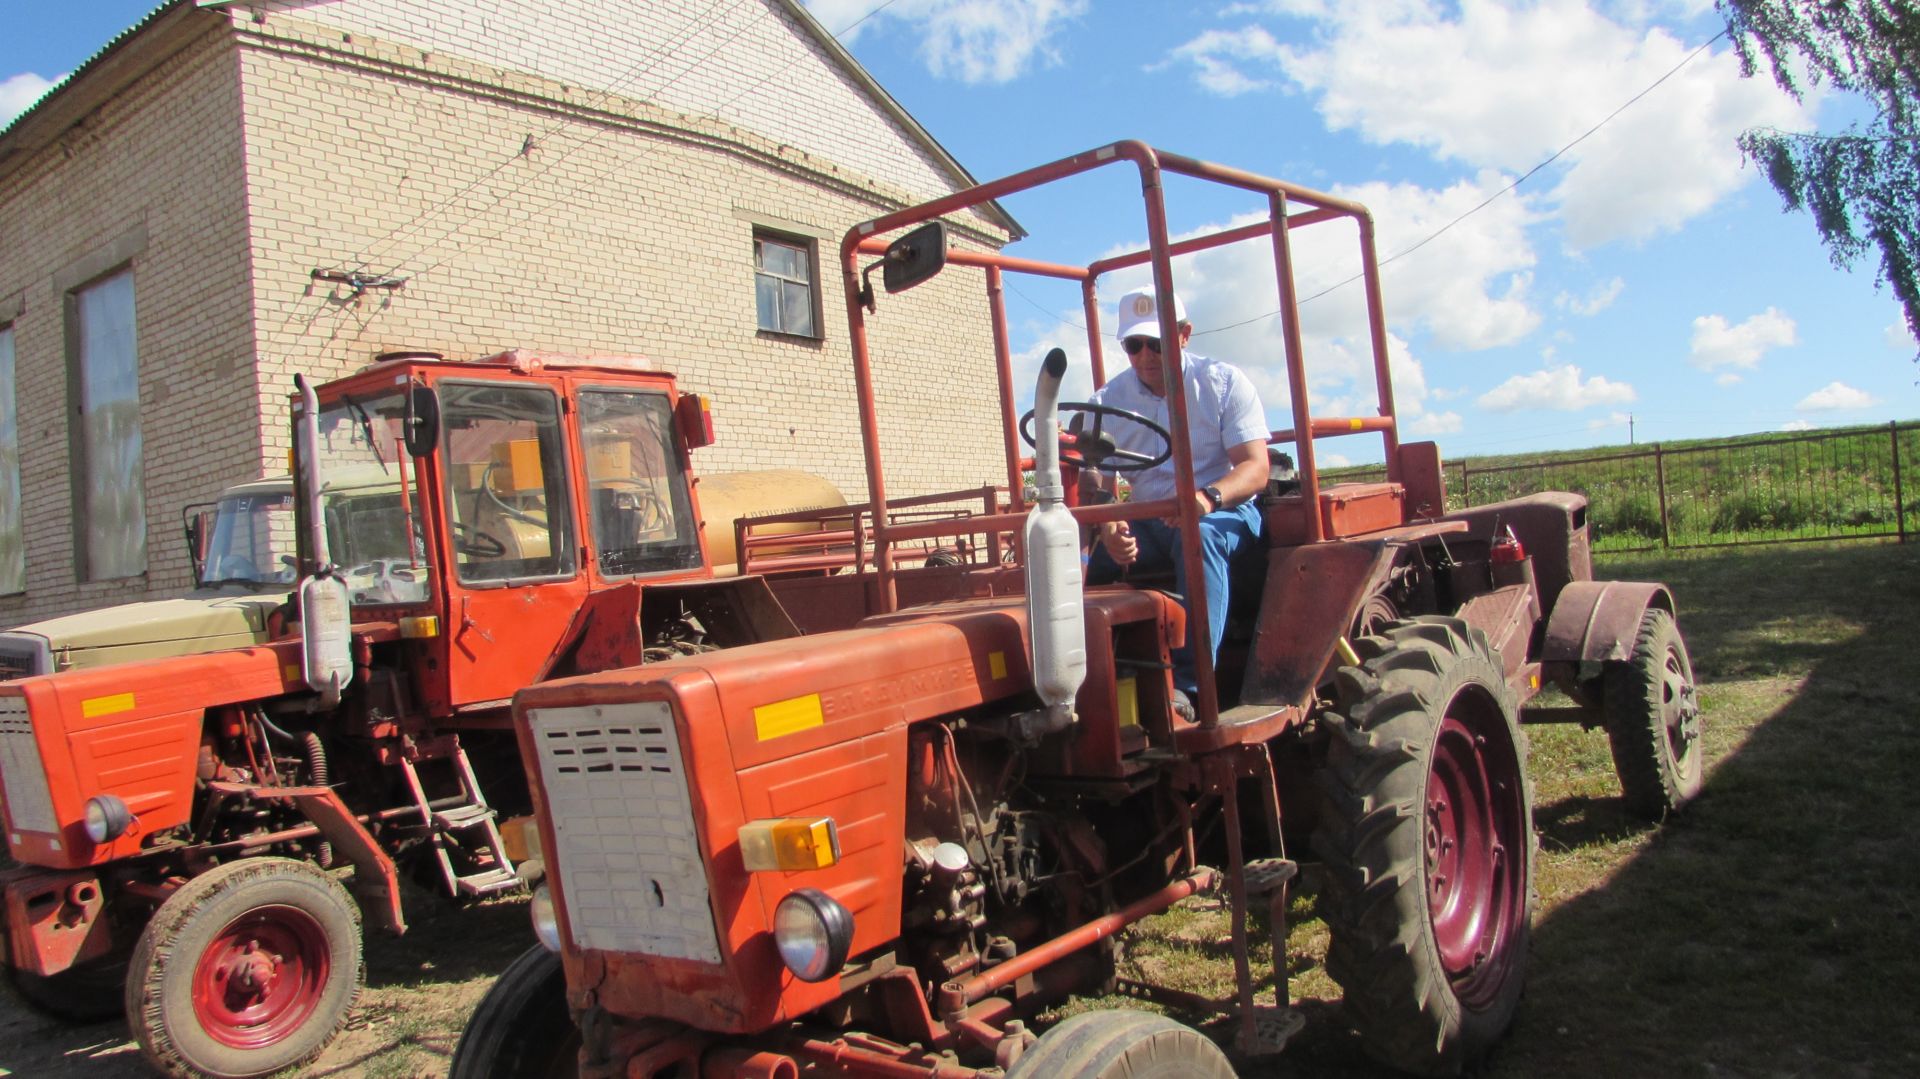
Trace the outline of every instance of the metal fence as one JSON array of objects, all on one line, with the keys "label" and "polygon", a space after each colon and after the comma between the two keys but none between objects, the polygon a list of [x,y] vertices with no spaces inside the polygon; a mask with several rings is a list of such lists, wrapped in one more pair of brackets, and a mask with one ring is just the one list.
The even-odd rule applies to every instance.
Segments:
[{"label": "metal fence", "polygon": [[[1545,490],[1575,491],[1587,496],[1594,549],[1616,552],[1840,539],[1906,538],[1920,520],[1920,491],[1914,490],[1914,464],[1920,457],[1920,422],[1739,439],[1705,445],[1668,448],[1656,444],[1644,450],[1506,464],[1449,463],[1445,466],[1449,509],[1480,505]],[[1329,480],[1384,479],[1384,468],[1331,472]]]}]

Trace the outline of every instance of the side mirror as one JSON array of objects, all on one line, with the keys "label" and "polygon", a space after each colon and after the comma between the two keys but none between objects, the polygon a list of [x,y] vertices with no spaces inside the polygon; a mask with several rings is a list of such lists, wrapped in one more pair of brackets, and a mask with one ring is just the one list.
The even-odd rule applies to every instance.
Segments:
[{"label": "side mirror", "polygon": [[196,586],[204,583],[207,550],[211,539],[210,527],[217,510],[217,503],[193,503],[183,509],[184,530]]},{"label": "side mirror", "polygon": [[410,391],[407,402],[407,412],[403,426],[403,439],[405,448],[410,455],[417,458],[431,455],[436,447],[440,425],[437,395],[432,387],[425,385],[414,385]]},{"label": "side mirror", "polygon": [[883,285],[889,294],[898,293],[932,278],[944,268],[947,254],[947,235],[945,222],[936,220],[919,227],[893,241],[886,250],[883,263]]}]

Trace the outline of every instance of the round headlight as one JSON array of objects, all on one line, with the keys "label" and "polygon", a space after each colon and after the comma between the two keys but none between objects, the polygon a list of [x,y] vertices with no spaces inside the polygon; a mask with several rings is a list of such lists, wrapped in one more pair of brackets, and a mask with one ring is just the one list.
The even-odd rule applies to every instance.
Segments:
[{"label": "round headlight", "polygon": [[84,828],[90,840],[96,844],[104,843],[126,832],[132,821],[132,814],[124,802],[116,796],[108,794],[89,798],[84,809]]},{"label": "round headlight", "polygon": [[822,891],[808,887],[790,894],[780,901],[775,912],[774,935],[782,960],[797,978],[810,982],[819,982],[835,975],[847,959],[853,933],[853,920],[846,908]]},{"label": "round headlight", "polygon": [[555,908],[550,890],[546,884],[542,883],[534,889],[530,905],[530,914],[538,942],[549,951],[557,953],[561,951],[561,937]]}]

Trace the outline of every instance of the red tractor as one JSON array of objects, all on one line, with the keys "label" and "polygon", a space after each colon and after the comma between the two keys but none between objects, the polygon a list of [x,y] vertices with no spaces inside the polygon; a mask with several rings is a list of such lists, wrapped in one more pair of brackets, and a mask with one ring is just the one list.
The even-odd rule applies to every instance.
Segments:
[{"label": "red tractor", "polygon": [[688,451],[713,440],[704,400],[679,393],[672,376],[630,359],[574,359],[515,352],[465,363],[415,353],[388,358],[297,401],[293,513],[235,516],[219,546],[222,576],[297,583],[298,603],[267,604],[261,643],[128,663],[60,669],[44,646],[0,686],[0,782],[4,783],[8,852],[19,866],[0,874],[10,977],[32,1003],[69,1018],[97,1018],[123,1008],[147,1057],[173,1075],[264,1076],[315,1055],[341,1026],[362,982],[361,921],[402,932],[401,872],[452,898],[521,888],[516,841],[528,801],[508,704],[517,689],[542,679],[795,634],[760,577],[718,580],[710,572],[701,511],[730,522],[742,492],[770,511],[843,502],[825,482],[798,474],[713,476],[696,491]]},{"label": "red tractor", "polygon": [[[1370,217],[1357,203],[1123,141],[856,226],[840,246],[871,501],[861,508],[741,522],[743,564],[808,570],[771,586],[805,635],[530,685],[512,708],[537,822],[532,914],[542,943],[508,968],[477,1010],[454,1058],[455,1079],[505,1075],[666,1076],[1075,1077],[1232,1074],[1219,1045],[1174,1019],[1124,1010],[1085,1013],[1037,1034],[1032,1019],[1068,995],[1121,988],[1197,1020],[1224,1017],[1236,1053],[1272,1054],[1302,1025],[1287,988],[1285,901],[1302,850],[1325,865],[1330,968],[1371,1053],[1414,1073],[1455,1072],[1503,1035],[1519,1000],[1528,947],[1534,853],[1523,717],[1607,726],[1630,802],[1658,815],[1699,787],[1698,711],[1687,656],[1663,585],[1591,581],[1584,499],[1556,493],[1448,514],[1435,447],[1398,441]],[[1105,272],[1149,264],[1164,314],[1176,256],[1239,241],[1262,244],[1274,254],[1291,395],[1298,478],[1265,505],[1265,554],[1214,666],[1199,648],[1200,693],[1191,717],[1174,707],[1169,654],[1206,615],[1204,594],[1178,600],[1143,583],[1081,590],[1082,530],[1101,521],[1172,518],[1195,553],[1197,515],[1177,349],[1168,355],[1175,499],[1070,506],[1080,468],[1112,465],[1098,437],[1059,433],[1054,406],[1065,355],[1049,357],[1036,396],[1034,460],[1018,445],[1001,282],[1012,271],[1080,282],[1096,385],[1103,380],[1096,282]],[[953,265],[983,268],[998,357],[1007,504],[964,515],[916,515],[932,496],[888,502],[866,331],[874,267],[897,293]],[[1082,268],[946,247],[941,216],[1109,165],[1138,170],[1150,246]],[[1376,414],[1313,418],[1295,310],[1292,234],[1337,221],[1357,227],[1378,386]],[[1112,939],[1129,925],[1204,891],[1226,898],[1237,989],[1222,1001],[1118,979]],[[1175,243],[1167,235],[1162,178],[1174,173],[1263,198],[1265,221]],[[1384,439],[1387,483],[1321,485],[1314,440],[1354,431]],[[1273,1005],[1258,1004],[1251,938],[1260,912],[1274,943]],[[1523,708],[1548,683],[1566,690],[1574,705],[1531,715]],[[811,537],[760,532],[810,519],[823,527]],[[931,542],[942,554],[923,565],[900,551]],[[1032,466],[1038,503],[1028,514],[1022,476]]]}]

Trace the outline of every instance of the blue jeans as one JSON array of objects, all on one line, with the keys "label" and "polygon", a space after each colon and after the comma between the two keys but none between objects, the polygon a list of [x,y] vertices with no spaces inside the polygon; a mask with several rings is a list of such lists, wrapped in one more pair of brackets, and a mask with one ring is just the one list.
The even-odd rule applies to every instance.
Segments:
[{"label": "blue jeans", "polygon": [[[1257,548],[1262,517],[1256,500],[1205,515],[1200,519],[1201,555],[1208,619],[1208,652],[1215,658],[1227,619],[1232,563],[1236,558]],[[1170,522],[1154,519],[1128,521],[1140,552],[1132,567],[1119,567],[1096,539],[1085,578],[1089,586],[1119,581],[1127,571],[1150,573],[1172,569],[1175,574],[1175,590],[1183,599],[1189,592],[1178,530]],[[1189,624],[1188,646],[1173,651],[1175,687],[1190,695],[1198,692],[1193,648],[1195,627]]]}]

